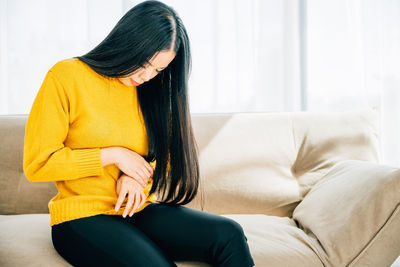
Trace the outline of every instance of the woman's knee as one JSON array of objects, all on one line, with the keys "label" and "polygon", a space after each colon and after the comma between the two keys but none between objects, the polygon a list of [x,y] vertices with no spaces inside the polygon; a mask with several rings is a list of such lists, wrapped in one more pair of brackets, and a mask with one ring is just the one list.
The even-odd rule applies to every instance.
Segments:
[{"label": "woman's knee", "polygon": [[236,238],[240,238],[238,239],[245,238],[246,242],[248,240],[247,239],[244,233],[244,231],[242,227],[239,223],[232,219],[225,217],[221,215],[223,218],[215,225],[214,232],[215,235],[218,240],[223,242],[229,240],[235,239]]},{"label": "woman's knee", "polygon": [[251,256],[249,248],[247,243],[247,239],[244,233],[242,226],[237,222],[227,217],[222,218],[214,229],[215,239],[210,251],[213,264],[219,266],[254,266],[254,262]]}]

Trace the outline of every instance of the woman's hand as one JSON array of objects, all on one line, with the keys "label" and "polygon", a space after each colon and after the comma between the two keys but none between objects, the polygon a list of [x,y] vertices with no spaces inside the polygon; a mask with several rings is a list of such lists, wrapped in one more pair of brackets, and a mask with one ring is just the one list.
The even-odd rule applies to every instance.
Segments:
[{"label": "woman's hand", "polygon": [[134,204],[133,208],[129,215],[131,217],[137,209],[143,205],[146,199],[144,192],[144,188],[136,180],[124,174],[119,177],[117,181],[116,191],[119,196],[115,208],[116,213],[120,209],[121,205],[125,199],[127,193],[128,195],[128,199],[123,215],[124,219],[131,209],[133,202]]},{"label": "woman's hand", "polygon": [[153,175],[154,170],[146,160],[139,154],[127,148],[117,146],[119,147],[110,147],[101,149],[103,166],[113,163],[124,173],[134,179],[138,182],[144,187],[146,186],[149,180]]}]

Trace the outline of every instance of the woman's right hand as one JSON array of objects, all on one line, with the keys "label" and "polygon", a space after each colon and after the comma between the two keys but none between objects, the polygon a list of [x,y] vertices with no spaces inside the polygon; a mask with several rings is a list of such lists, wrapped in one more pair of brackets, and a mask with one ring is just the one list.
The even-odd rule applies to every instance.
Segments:
[{"label": "woman's right hand", "polygon": [[[131,218],[133,213],[144,204],[146,200],[146,196],[144,193],[144,187],[141,187],[140,183],[125,174],[122,174],[117,181],[116,191],[118,196],[118,199],[115,207],[115,211],[117,212],[126,198],[127,193],[128,195],[128,200],[126,204],[123,214],[124,219],[128,213]],[[133,204],[133,209],[131,209]]]},{"label": "woman's right hand", "polygon": [[112,147],[113,158],[112,162],[124,173],[134,179],[138,182],[145,188],[150,178],[153,177],[154,170],[146,160],[139,154],[127,148],[123,147]]}]

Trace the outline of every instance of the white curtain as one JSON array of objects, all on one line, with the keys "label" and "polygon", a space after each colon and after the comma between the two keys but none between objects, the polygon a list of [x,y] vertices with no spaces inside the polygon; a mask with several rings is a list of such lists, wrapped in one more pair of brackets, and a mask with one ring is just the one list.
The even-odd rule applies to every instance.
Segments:
[{"label": "white curtain", "polygon": [[0,0],[0,114],[27,114],[48,70],[59,60],[83,54],[88,51],[104,38],[121,16],[123,8],[120,1],[94,0]]},{"label": "white curtain", "polygon": [[255,0],[206,0],[200,1],[170,0],[164,2],[174,7],[181,16],[187,28],[192,45],[193,67],[191,79],[191,107],[194,112],[221,112],[286,111],[300,110],[299,104],[300,92],[299,88],[298,7],[297,1]]},{"label": "white curtain", "polygon": [[380,112],[381,159],[383,163],[400,167],[400,40],[400,1],[394,0],[337,0],[333,1],[307,0],[307,84],[308,110],[349,110],[355,108],[373,107]]},{"label": "white curtain", "polygon": [[[393,0],[228,0],[163,0],[174,7],[184,22],[191,40],[193,65],[190,81],[190,96],[191,110],[196,113],[213,112],[293,111],[306,110],[348,110],[361,107],[374,107],[380,111],[381,123],[382,157],[384,163],[400,166],[400,58],[398,50],[400,46],[400,1]],[[125,0],[0,0],[0,114],[27,114],[48,69],[60,60],[86,53],[103,39],[126,11],[141,1]]]},{"label": "white curtain", "polygon": [[[171,0],[163,2],[174,7],[181,17],[187,29],[192,47],[193,68],[190,83],[190,95],[192,112],[272,111],[299,110],[298,100],[299,96],[297,2],[288,0],[283,1],[245,0],[205,0],[201,1]],[[73,0],[1,0],[1,80],[0,95],[1,99],[0,114],[28,113],[34,97],[48,69],[58,60],[84,54],[102,40],[125,12],[141,1]]]}]

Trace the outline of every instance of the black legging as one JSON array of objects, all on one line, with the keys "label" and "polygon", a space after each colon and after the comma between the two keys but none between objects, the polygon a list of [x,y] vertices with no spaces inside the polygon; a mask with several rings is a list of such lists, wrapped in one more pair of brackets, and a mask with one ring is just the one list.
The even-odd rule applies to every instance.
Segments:
[{"label": "black legging", "polygon": [[73,220],[52,226],[52,240],[55,249],[64,259],[74,266],[121,266],[152,267],[177,266],[173,261],[204,261],[214,266],[235,267],[250,267],[255,265],[250,253],[246,237],[240,224],[230,218],[182,206],[174,206],[157,203],[152,203],[131,217],[124,218],[120,215],[106,215],[102,214]]}]

